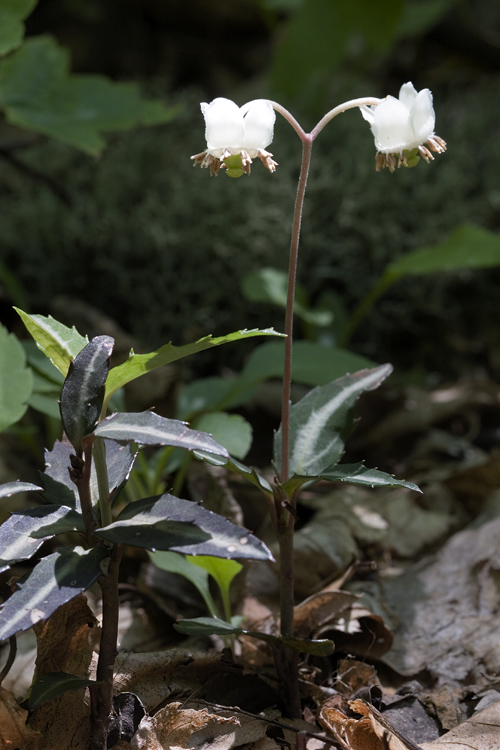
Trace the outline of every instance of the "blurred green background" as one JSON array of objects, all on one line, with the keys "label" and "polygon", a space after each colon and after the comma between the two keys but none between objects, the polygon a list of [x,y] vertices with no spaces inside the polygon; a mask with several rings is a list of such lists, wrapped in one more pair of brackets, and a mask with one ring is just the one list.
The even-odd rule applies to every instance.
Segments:
[{"label": "blurred green background", "polygon": [[[78,313],[80,300],[109,317],[149,349],[171,340],[181,345],[209,333],[221,335],[242,327],[283,327],[283,311],[270,304],[249,303],[240,290],[244,275],[264,267],[287,268],[291,218],[300,163],[300,143],[289,125],[278,117],[272,151],[280,166],[273,176],[256,164],[249,179],[209,178],[208,171],[193,170],[189,156],[204,150],[204,126],[198,102],[225,95],[240,104],[257,97],[272,97],[289,107],[307,130],[331,107],[351,97],[396,95],[404,81],[433,90],[437,121],[436,132],[448,142],[448,153],[410,170],[375,173],[373,137],[358,111],[349,112],[328,125],[315,144],[303,223],[298,275],[312,303],[331,293],[347,315],[378,281],[388,263],[410,251],[442,241],[461,223],[470,222],[498,234],[500,213],[500,1],[491,0],[189,0],[39,0],[0,0],[0,19],[10,6],[23,6],[27,37],[0,59],[0,322],[21,334],[12,303],[56,317],[85,331],[85,317]],[[499,269],[436,273],[401,280],[377,301],[353,336],[350,348],[378,362],[391,361],[400,369],[441,380],[480,370],[500,375]],[[227,368],[239,369],[254,341],[191,358],[187,375],[208,376]],[[101,77],[70,80],[64,69],[64,49],[73,74]],[[106,88],[109,83],[136,82],[137,89]],[[312,335],[298,324],[297,334]]]}]

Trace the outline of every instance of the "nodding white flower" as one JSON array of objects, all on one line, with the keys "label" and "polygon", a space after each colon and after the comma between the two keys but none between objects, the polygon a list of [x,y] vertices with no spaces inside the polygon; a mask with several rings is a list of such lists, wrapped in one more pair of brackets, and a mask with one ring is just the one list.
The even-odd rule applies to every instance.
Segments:
[{"label": "nodding white flower", "polygon": [[272,158],[272,154],[265,150],[272,141],[276,114],[269,100],[254,100],[239,108],[233,101],[223,98],[217,98],[209,104],[202,103],[201,108],[206,124],[205,135],[207,143],[207,150],[191,157],[195,166],[208,167],[212,176],[217,174],[220,168],[225,168],[227,176],[240,177],[245,173],[250,175],[252,159],[258,157],[270,172],[274,172],[277,164]]},{"label": "nodding white flower", "polygon": [[376,161],[377,172],[384,167],[388,167],[392,173],[396,167],[404,166],[411,167],[417,164],[421,155],[428,163],[434,158],[431,152],[441,153],[446,150],[446,142],[434,133],[435,116],[430,89],[424,89],[417,93],[412,83],[408,82],[401,87],[398,99],[389,95],[378,105],[360,107],[363,117],[370,123],[377,150]]}]

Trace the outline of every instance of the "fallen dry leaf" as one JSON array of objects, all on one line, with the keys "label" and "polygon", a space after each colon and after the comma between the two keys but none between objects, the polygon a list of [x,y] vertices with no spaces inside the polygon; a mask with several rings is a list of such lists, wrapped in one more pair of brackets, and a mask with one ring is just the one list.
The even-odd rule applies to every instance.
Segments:
[{"label": "fallen dry leaf", "polygon": [[443,736],[431,743],[425,743],[421,745],[422,750],[497,750],[500,746],[500,701],[477,713],[469,719],[456,727]]},{"label": "fallen dry leaf", "polygon": [[267,727],[265,722],[247,716],[235,715],[230,710],[211,713],[205,708],[182,708],[182,703],[174,702],[166,706],[153,716],[145,718],[128,746],[128,750],[187,750],[231,750],[236,747],[257,742],[265,737]]},{"label": "fallen dry leaf", "polygon": [[40,734],[27,726],[26,723],[28,712],[20,707],[12,694],[0,686],[0,750],[11,750],[24,748],[27,742],[31,740],[36,741],[40,739]]}]

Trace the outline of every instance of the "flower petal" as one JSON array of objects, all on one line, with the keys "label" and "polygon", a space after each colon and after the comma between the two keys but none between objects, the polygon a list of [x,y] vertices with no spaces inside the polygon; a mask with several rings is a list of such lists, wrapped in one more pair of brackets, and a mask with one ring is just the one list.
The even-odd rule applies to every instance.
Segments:
[{"label": "flower petal", "polygon": [[391,96],[389,96],[377,106],[374,113],[374,121],[371,129],[375,137],[375,144],[378,151],[384,153],[399,153],[405,149],[411,148],[410,144],[414,141],[414,136],[410,118],[410,113],[404,104],[400,101]]},{"label": "flower petal", "polygon": [[413,103],[417,96],[417,92],[415,88],[411,82],[408,82],[401,86],[399,94],[399,99],[404,105],[409,111]]},{"label": "flower petal", "polygon": [[[238,107],[233,101],[223,98],[217,98],[209,104],[202,102],[201,107],[205,120],[206,126],[205,135],[209,152],[227,149],[233,151],[234,148],[237,152],[241,149],[244,135],[244,128],[243,117]],[[220,153],[214,153],[213,156],[220,156]]]},{"label": "flower petal", "polygon": [[423,89],[418,94],[411,107],[410,116],[415,138],[415,142],[422,144],[434,133],[435,121],[435,116],[432,95],[429,89]]},{"label": "flower petal", "polygon": [[273,140],[274,125],[276,117],[275,112],[271,104],[268,100],[261,99],[252,101],[244,105],[240,110],[244,118],[244,123],[245,131],[243,143],[243,148],[248,152],[251,157],[256,157],[259,149],[265,149]]},{"label": "flower petal", "polygon": [[376,108],[374,105],[366,106],[368,105],[363,105],[359,107],[359,108],[364,119],[372,125],[374,121],[374,113]]}]

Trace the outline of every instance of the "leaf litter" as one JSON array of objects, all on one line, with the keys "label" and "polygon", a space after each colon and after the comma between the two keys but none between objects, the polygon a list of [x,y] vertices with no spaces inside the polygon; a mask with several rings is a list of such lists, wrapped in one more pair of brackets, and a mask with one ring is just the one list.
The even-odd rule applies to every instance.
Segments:
[{"label": "leaf litter", "polygon": [[[128,708],[117,709],[116,749],[182,748],[270,750],[288,746],[314,750],[334,746],[350,750],[466,750],[492,750],[500,747],[500,640],[497,623],[500,606],[500,461],[495,445],[500,399],[496,383],[468,381],[429,393],[412,387],[396,397],[388,390],[382,391],[384,419],[370,430],[357,433],[347,461],[366,459],[395,474],[408,476],[425,490],[423,497],[402,488],[375,490],[322,483],[317,492],[303,491],[300,503],[296,550],[297,582],[296,630],[301,637],[334,639],[337,652],[331,657],[306,657],[300,667],[304,722],[294,724],[276,711],[276,683],[269,645],[243,637],[237,640],[234,659],[226,652],[220,639],[184,640],[172,630],[172,618],[204,614],[195,593],[180,585],[166,597],[152,582],[145,556],[139,558],[143,573],[136,578],[138,596],[144,598],[140,621],[152,629],[147,641],[125,625],[135,619],[123,613],[122,650],[115,664],[115,693]],[[64,605],[46,622],[36,626],[39,651],[35,676],[59,670],[83,678],[94,678],[99,627],[83,595]],[[14,724],[27,734],[4,747],[28,750],[63,750],[88,746],[89,692],[82,689],[51,699],[30,715],[14,712]],[[234,610],[246,616],[244,629],[271,632],[277,627],[275,574],[270,563],[246,563],[236,590]],[[195,466],[197,487],[209,482],[211,495],[231,505],[232,513],[250,515],[264,540],[270,542],[264,515],[250,492],[241,493],[241,479]],[[4,701],[23,711],[8,693]],[[380,394],[368,396],[376,404]]]}]

